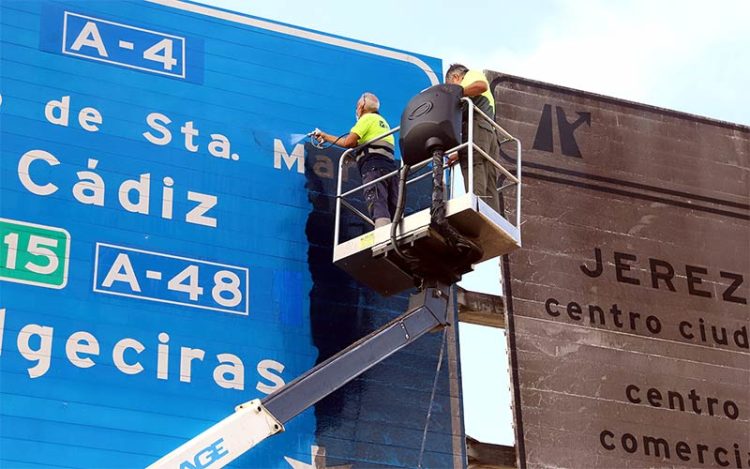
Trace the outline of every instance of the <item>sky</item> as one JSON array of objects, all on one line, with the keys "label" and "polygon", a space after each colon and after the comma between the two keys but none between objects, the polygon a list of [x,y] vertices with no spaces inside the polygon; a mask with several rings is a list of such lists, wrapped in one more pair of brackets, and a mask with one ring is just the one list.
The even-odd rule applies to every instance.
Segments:
[{"label": "sky", "polygon": [[520,1],[492,0],[466,2],[383,0],[374,3],[339,0],[320,0],[313,2],[282,0],[200,0],[206,3],[268,19],[439,58],[446,64],[459,61],[472,68],[493,70],[615,97],[746,125],[750,125],[750,94],[746,91],[750,78],[750,2],[745,0],[683,1],[665,0],[558,0]]},{"label": "sky", "polygon": [[[320,0],[313,2],[281,0],[200,0],[205,3],[267,19],[442,59],[445,68],[455,61],[474,68],[501,72],[619,98],[750,126],[750,26],[750,0],[716,0],[712,2],[687,0],[556,0],[520,1],[492,0],[469,2],[454,1],[382,0],[375,2],[354,2],[343,0]],[[460,338],[466,432],[482,442],[513,445],[505,335],[499,330],[462,323]],[[472,290],[500,294],[499,277],[496,260],[464,280],[463,286]],[[480,358],[496,355],[495,363]]]}]

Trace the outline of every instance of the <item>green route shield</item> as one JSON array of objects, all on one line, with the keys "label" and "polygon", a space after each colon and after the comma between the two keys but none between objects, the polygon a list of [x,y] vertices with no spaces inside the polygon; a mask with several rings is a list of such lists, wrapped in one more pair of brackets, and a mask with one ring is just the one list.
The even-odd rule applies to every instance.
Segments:
[{"label": "green route shield", "polygon": [[69,261],[70,235],[65,229],[0,218],[0,280],[58,289],[64,288],[67,282]]}]

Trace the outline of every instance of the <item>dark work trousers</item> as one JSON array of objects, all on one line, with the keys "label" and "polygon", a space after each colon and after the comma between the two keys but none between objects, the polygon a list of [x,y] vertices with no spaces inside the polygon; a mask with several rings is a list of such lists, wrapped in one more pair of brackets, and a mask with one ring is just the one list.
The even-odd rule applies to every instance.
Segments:
[{"label": "dark work trousers", "polygon": [[[390,221],[395,213],[398,197],[398,178],[394,175],[364,189],[364,197],[370,217],[374,220],[381,218],[386,218]],[[392,169],[378,168],[368,168],[366,163],[362,169],[362,183],[366,184],[395,170],[395,165]]]},{"label": "dark work trousers", "polygon": [[[473,155],[473,169],[474,185],[473,192],[500,214],[499,205],[499,197],[497,189],[498,169],[474,148]],[[499,157],[499,147],[495,130],[489,123],[479,120],[475,117],[473,124],[473,141],[497,162]],[[459,160],[463,176],[465,187],[468,193],[468,150],[461,150],[459,154]],[[468,139],[468,133],[464,127],[463,133],[464,139]]]}]

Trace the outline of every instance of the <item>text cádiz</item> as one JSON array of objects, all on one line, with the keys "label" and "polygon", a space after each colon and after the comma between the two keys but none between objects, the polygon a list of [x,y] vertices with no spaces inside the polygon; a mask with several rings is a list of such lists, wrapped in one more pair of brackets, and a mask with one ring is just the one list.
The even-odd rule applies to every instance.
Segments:
[{"label": "text c\u00e1diz", "polygon": [[[161,198],[152,197],[152,180],[150,172],[139,174],[136,179],[128,179],[118,183],[106,182],[99,173],[100,159],[89,157],[85,169],[76,171],[75,176],[78,180],[68,188],[76,201],[84,205],[105,206],[105,193],[116,193],[120,206],[128,212],[149,215],[155,210],[163,219],[183,218],[185,222],[216,228],[218,219],[210,211],[219,203],[218,196],[190,190],[184,191],[187,204],[176,199],[175,195],[184,193],[174,189],[175,179],[165,175],[157,185],[161,187]],[[58,192],[63,179],[58,175],[60,170],[49,170],[61,164],[60,158],[43,149],[32,149],[22,155],[17,166],[18,178],[25,189],[34,194],[42,196],[50,196]],[[147,141],[155,145],[164,146],[172,141],[172,133],[166,125],[172,121],[161,113],[150,113],[146,121],[150,129],[142,134]],[[70,125],[70,96],[64,96],[60,101],[52,100],[47,103],[45,114],[47,121],[55,125],[66,127]],[[230,143],[226,137],[220,134],[211,134],[212,140],[208,145],[208,151],[213,157],[237,160],[239,155],[231,153]],[[78,112],[78,125],[87,132],[97,132],[103,121],[101,113],[95,108],[87,107]],[[199,148],[192,138],[199,134],[190,121],[180,129],[185,136],[185,149],[195,153]],[[152,207],[151,200],[159,201],[158,207]],[[174,213],[176,206],[182,213]]]},{"label": "text c\u00e1diz", "polygon": [[[222,388],[241,391],[245,389],[245,367],[241,358],[232,353],[218,353],[211,360],[203,349],[184,346],[179,347],[179,363],[174,363],[170,349],[176,346],[170,343],[170,335],[161,331],[152,342],[129,337],[123,337],[113,343],[109,338],[101,341],[91,332],[80,330],[62,338],[55,334],[55,327],[49,325],[27,324],[18,330],[16,341],[17,351],[29,364],[27,371],[30,378],[41,378],[50,371],[51,365],[60,366],[62,361],[57,354],[64,355],[72,366],[85,369],[99,365],[102,371],[115,369],[125,375],[151,375],[160,380],[168,380],[177,376],[182,383],[191,383],[194,374],[210,373],[215,384]],[[286,366],[274,359],[262,359],[256,365],[257,381],[254,389],[268,395],[286,383],[281,375]],[[0,350],[7,356],[11,348],[2,346],[6,328],[6,308],[0,308]],[[104,347],[112,350],[105,353]],[[197,378],[200,383],[206,379]]]}]

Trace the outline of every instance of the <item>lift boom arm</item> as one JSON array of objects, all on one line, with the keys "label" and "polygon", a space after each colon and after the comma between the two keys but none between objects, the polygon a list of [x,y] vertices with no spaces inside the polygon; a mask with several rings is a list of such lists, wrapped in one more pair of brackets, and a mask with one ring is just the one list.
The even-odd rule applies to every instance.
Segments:
[{"label": "lift boom arm", "polygon": [[148,469],[180,468],[178,469],[217,468],[225,466],[268,437],[284,430],[283,424],[380,362],[430,331],[447,326],[447,317],[450,287],[438,284],[411,295],[407,312],[318,365],[272,394],[261,400],[257,399],[239,405],[235,412],[149,466]]}]

